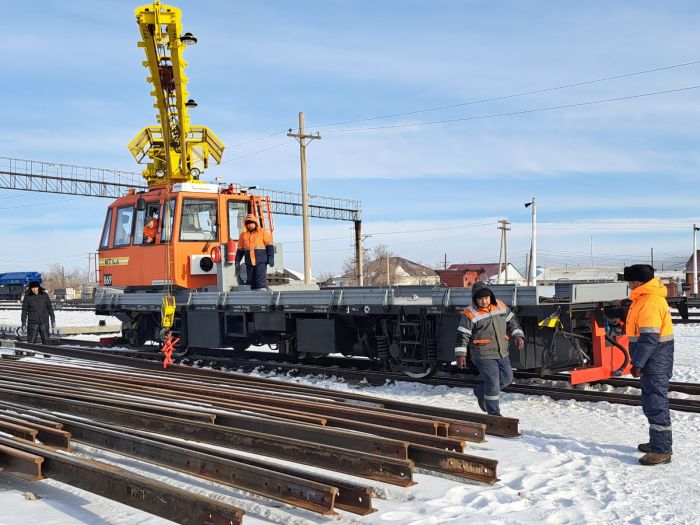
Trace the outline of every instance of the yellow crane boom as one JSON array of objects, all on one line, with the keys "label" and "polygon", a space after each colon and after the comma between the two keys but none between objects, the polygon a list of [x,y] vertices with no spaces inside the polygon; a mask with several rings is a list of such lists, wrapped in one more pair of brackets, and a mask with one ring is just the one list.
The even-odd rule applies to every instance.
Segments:
[{"label": "yellow crane boom", "polygon": [[188,80],[184,71],[187,64],[182,55],[185,47],[196,43],[196,39],[189,33],[182,34],[181,9],[156,2],[136,9],[135,13],[142,40],[137,44],[145,50],[146,59],[143,64],[149,71],[148,81],[153,87],[151,94],[155,99],[154,107],[158,110],[157,118],[159,125],[146,127],[135,136],[128,146],[137,162],[146,164],[143,175],[149,186],[182,182],[196,182],[204,169],[208,167],[210,157],[218,164],[221,160],[225,146],[211,130],[204,126],[191,126],[188,108],[196,106],[195,102],[189,99],[186,87]]}]

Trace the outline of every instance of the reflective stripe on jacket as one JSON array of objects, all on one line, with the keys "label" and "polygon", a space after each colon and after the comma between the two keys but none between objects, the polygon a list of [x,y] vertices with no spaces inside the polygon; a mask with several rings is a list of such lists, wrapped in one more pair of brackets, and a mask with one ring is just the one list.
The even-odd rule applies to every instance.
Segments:
[{"label": "reflective stripe on jacket", "polygon": [[653,279],[631,291],[630,296],[632,303],[627,314],[626,327],[632,361],[632,365],[639,367],[647,374],[670,374],[672,369],[674,347],[672,322],[668,304],[666,300],[667,288],[659,282],[658,277]]},{"label": "reflective stripe on jacket", "polygon": [[485,359],[497,359],[501,357],[507,357],[509,353],[508,346],[509,334],[513,337],[525,337],[516,317],[502,301],[498,300],[494,304],[493,299],[487,308],[480,308],[475,305],[471,305],[463,310],[460,320],[455,355],[466,355],[467,345],[473,356]]}]

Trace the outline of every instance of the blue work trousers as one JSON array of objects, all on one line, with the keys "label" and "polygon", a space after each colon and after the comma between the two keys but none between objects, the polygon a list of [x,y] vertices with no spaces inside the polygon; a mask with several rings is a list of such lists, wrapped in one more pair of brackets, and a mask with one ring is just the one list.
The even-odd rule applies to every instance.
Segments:
[{"label": "blue work trousers", "polygon": [[652,452],[659,453],[672,453],[672,432],[668,398],[669,374],[651,374],[643,373],[640,380],[642,405],[643,411],[649,422],[649,442]]},{"label": "blue work trousers", "polygon": [[472,355],[472,360],[477,368],[483,382],[474,388],[474,393],[479,400],[482,401],[489,415],[500,415],[499,401],[500,391],[511,383],[513,379],[513,373],[508,356],[495,359],[483,359]]},{"label": "blue work trousers", "polygon": [[246,266],[247,274],[247,283],[253,290],[267,287],[266,275],[267,269],[267,263],[257,263],[254,265],[250,265]]}]

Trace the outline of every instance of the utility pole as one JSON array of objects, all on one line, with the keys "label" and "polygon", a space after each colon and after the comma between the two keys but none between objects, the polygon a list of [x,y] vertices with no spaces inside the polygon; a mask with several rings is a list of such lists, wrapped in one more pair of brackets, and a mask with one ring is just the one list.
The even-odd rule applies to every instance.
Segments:
[{"label": "utility pole", "polygon": [[651,266],[654,267],[654,251],[652,246],[651,249]]},{"label": "utility pole", "polygon": [[526,208],[530,206],[532,207],[532,228],[531,237],[530,260],[528,267],[528,286],[536,286],[536,278],[537,268],[536,255],[537,251],[536,246],[536,200],[533,196],[531,202],[523,204]]},{"label": "utility pole", "polygon": [[303,234],[304,260],[304,280],[305,284],[311,284],[311,260],[310,243],[309,220],[309,211],[306,162],[306,152],[307,140],[321,139],[319,132],[314,135],[306,135],[304,132],[304,112],[299,112],[299,132],[293,134],[291,128],[286,136],[296,138],[300,145],[300,152],[302,199]]},{"label": "utility pole", "polygon": [[447,255],[445,252],[444,257],[444,270],[447,270]]},{"label": "utility pole", "polygon": [[697,298],[698,292],[698,275],[697,256],[696,237],[696,233],[699,229],[696,224],[693,224],[693,289],[693,296]]},{"label": "utility pole", "polygon": [[501,248],[499,256],[499,274],[497,280],[499,284],[501,281],[501,275],[503,272],[503,264],[505,267],[505,282],[507,285],[508,279],[508,268],[507,245],[507,241],[506,232],[512,229],[508,226],[512,223],[505,219],[503,219],[498,221],[500,225],[498,228],[501,232]]},{"label": "utility pole", "polygon": [[363,242],[365,238],[369,237],[369,235],[362,235],[361,230],[361,221],[354,221],[355,225],[355,250],[356,278],[358,286],[364,286],[363,257]]},{"label": "utility pole", "polygon": [[391,285],[390,274],[390,256],[387,252],[386,258],[386,262],[387,282],[387,286],[389,286]]}]

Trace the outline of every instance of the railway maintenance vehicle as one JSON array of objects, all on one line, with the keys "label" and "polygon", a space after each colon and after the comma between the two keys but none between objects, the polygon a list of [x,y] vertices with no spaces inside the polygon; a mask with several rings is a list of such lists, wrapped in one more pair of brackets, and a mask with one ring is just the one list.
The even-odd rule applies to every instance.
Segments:
[{"label": "railway maintenance vehicle", "polygon": [[[183,52],[197,41],[193,35],[182,32],[180,9],[155,2],[136,9],[136,17],[157,114],[157,124],[143,128],[128,145],[137,162],[146,164],[143,175],[149,185],[146,192],[132,192],[115,200],[107,210],[99,246],[99,287],[95,296],[97,314],[117,316],[123,323],[123,341],[138,348],[150,341],[160,341],[167,360],[173,351],[207,353],[219,356],[236,353],[238,358],[251,346],[264,346],[295,359],[311,358],[336,353],[374,361],[378,368],[401,372],[416,378],[427,377],[455,359],[456,330],[462,310],[471,303],[471,289],[399,286],[320,289],[316,285],[274,284],[263,290],[252,290],[242,283],[233,260],[245,216],[252,213],[269,232],[275,232],[270,200],[238,184],[210,184],[201,179],[210,162],[220,163],[226,147],[206,126],[191,125],[188,109],[196,104],[188,96]],[[593,381],[629,372],[629,357],[622,322],[626,314],[620,302],[627,297],[627,283],[587,284],[563,283],[551,289],[495,284],[494,293],[518,315],[527,340],[523,351],[511,346],[510,355],[514,369],[543,371],[571,371],[571,383]],[[155,242],[145,242],[143,227],[150,217],[158,221]],[[275,271],[281,269],[282,257],[277,255]]]}]

